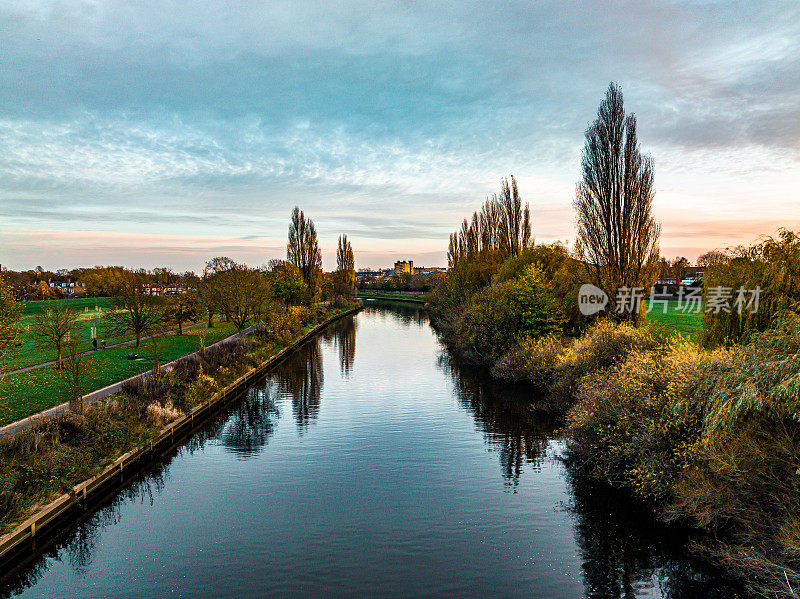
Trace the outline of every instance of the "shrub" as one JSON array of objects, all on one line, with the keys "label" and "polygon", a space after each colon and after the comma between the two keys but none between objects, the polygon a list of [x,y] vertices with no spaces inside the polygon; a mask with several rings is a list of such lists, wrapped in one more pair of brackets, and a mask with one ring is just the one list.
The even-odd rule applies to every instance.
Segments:
[{"label": "shrub", "polygon": [[629,352],[625,360],[612,367],[593,372],[579,380],[576,390],[576,403],[568,415],[568,427],[572,460],[596,478],[630,487],[638,496],[659,502],[669,497],[699,435],[700,421],[693,412],[675,409],[677,403],[690,395],[702,376],[702,364],[705,357],[687,343],[677,342],[658,351],[640,347]]},{"label": "shrub", "polygon": [[515,279],[492,285],[474,296],[468,308],[461,318],[456,332],[458,343],[471,359],[488,363],[494,361],[524,339],[534,339],[559,333],[563,319],[562,312],[542,274],[535,266],[529,266],[524,275]]},{"label": "shrub", "polygon": [[296,308],[283,311],[275,311],[267,322],[262,323],[256,327],[254,334],[262,343],[272,343],[282,346],[287,346],[297,337],[303,326],[304,318],[308,316],[308,311],[304,308]]},{"label": "shrub", "polygon": [[708,312],[704,314],[701,341],[708,347],[731,344],[747,340],[752,333],[765,330],[773,326],[776,316],[786,310],[798,311],[800,307],[800,235],[787,230],[781,230],[777,238],[769,237],[748,248],[737,248],[731,251],[731,260],[708,267],[704,277],[705,292],[714,287],[724,287],[732,289],[734,293],[740,288],[747,290],[761,289],[757,311],[733,309],[729,312]]},{"label": "shrub", "polygon": [[200,356],[203,362],[204,370],[212,375],[222,368],[231,368],[244,361],[246,357],[249,347],[248,341],[242,337],[236,337],[234,339],[214,345],[205,349]]},{"label": "shrub", "polygon": [[566,350],[565,342],[555,336],[548,336],[536,340],[526,339],[499,359],[492,368],[492,375],[505,380],[514,381],[529,381],[538,390],[543,391],[548,389],[554,381],[561,357]]}]

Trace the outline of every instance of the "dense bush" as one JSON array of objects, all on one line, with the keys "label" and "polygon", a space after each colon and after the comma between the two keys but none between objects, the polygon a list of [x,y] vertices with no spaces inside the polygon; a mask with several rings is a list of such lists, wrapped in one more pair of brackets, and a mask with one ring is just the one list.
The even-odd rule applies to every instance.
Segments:
[{"label": "dense bush", "polygon": [[449,271],[447,277],[431,294],[428,302],[432,323],[446,342],[462,352],[467,358],[484,363],[492,363],[518,343],[548,335],[576,332],[580,327],[576,319],[577,303],[574,297],[580,281],[575,276],[577,270],[563,245],[553,244],[526,248],[517,255],[503,260],[501,252],[486,250],[462,259]]},{"label": "dense bush", "polygon": [[647,351],[666,347],[671,341],[672,335],[654,327],[637,328],[627,324],[618,324],[606,319],[595,322],[578,340],[570,341],[548,338],[536,342],[524,341],[499,358],[492,371],[494,375],[506,380],[517,381],[527,380],[548,393],[548,400],[555,409],[567,409],[576,397],[577,387],[582,378],[605,370],[625,361],[630,354],[639,351]]},{"label": "dense bush", "polygon": [[686,343],[678,341],[657,351],[639,348],[632,350],[622,362],[609,368],[595,371],[579,380],[576,391],[577,401],[568,417],[572,458],[596,477],[630,486],[640,497],[660,501],[669,496],[687,461],[687,456],[699,436],[700,424],[697,415],[691,411],[675,409],[690,394],[701,378],[703,356]]},{"label": "dense bush", "polygon": [[[749,342],[732,349],[703,354],[681,340],[666,340],[649,332],[650,342],[632,344],[628,332],[621,336],[628,340],[617,344],[617,363],[607,368],[592,368],[574,385],[577,402],[568,415],[572,464],[593,477],[631,489],[636,495],[654,503],[665,518],[685,520],[714,533],[713,541],[704,541],[700,547],[741,578],[755,594],[772,597],[793,597],[790,588],[800,588],[800,375],[800,316],[792,313],[779,314],[774,329],[751,334]],[[607,357],[590,363],[609,363]],[[576,343],[568,352],[578,352]]]},{"label": "dense bush", "polygon": [[563,320],[562,310],[553,297],[551,288],[545,281],[543,273],[531,265],[518,277],[491,285],[475,295],[461,318],[456,331],[457,343],[467,356],[482,362],[492,362],[524,339],[534,339],[560,333]]},{"label": "dense bush", "polygon": [[255,329],[254,334],[257,339],[264,343],[270,343],[285,347],[296,337],[302,328],[306,318],[308,318],[307,310],[295,308],[288,310],[274,313],[268,321],[260,323]]},{"label": "dense bush", "polygon": [[776,238],[770,237],[748,248],[737,248],[731,251],[731,259],[708,267],[704,276],[704,288],[706,296],[712,288],[731,288],[735,300],[738,289],[751,290],[761,288],[757,311],[732,307],[731,311],[708,312],[704,314],[701,340],[708,347],[731,344],[747,340],[751,333],[765,330],[773,326],[776,316],[783,311],[800,311],[800,235],[783,229]]}]

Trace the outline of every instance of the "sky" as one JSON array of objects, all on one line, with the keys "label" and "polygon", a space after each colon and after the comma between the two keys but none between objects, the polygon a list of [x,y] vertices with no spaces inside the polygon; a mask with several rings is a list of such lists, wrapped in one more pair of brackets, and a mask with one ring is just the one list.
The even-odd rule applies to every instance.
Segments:
[{"label": "sky", "polygon": [[337,235],[348,234],[359,267],[387,266],[401,258],[423,265],[445,265],[448,235],[491,194],[499,191],[501,177],[516,176],[523,199],[531,204],[535,242],[574,241],[573,204],[585,132],[611,80],[622,86],[626,110],[636,114],[641,147],[656,161],[654,216],[662,222],[662,255],[693,258],[706,250],[750,242],[781,227],[800,229],[800,2],[742,1],[628,2],[421,2],[281,1],[204,3],[194,1],[0,2],[0,264],[10,268],[66,268],[102,264],[199,270],[207,259],[221,254],[256,266],[284,255],[291,208],[298,204],[317,226],[326,269],[334,266]]}]

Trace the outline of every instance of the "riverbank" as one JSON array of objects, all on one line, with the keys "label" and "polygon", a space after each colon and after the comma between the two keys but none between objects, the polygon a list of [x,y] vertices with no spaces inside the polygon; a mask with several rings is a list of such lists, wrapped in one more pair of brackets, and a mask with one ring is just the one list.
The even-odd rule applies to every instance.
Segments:
[{"label": "riverbank", "polygon": [[[0,530],[6,533],[0,540],[0,555],[4,555],[35,539],[42,529],[85,503],[90,496],[104,489],[107,482],[124,474],[126,469],[170,447],[178,437],[205,418],[215,406],[232,397],[250,381],[281,361],[294,350],[335,320],[360,310],[362,305],[346,309],[305,310],[287,315],[255,330],[251,339],[238,339],[224,345],[179,360],[170,371],[161,376],[152,376],[126,388],[121,393],[90,407],[82,414],[69,414],[11,439],[0,442],[0,514]],[[288,334],[293,341],[285,343]]]},{"label": "riverbank", "polygon": [[577,483],[561,460],[565,445],[550,421],[531,411],[525,387],[499,382],[447,352],[428,325],[427,311],[408,303],[369,302],[357,317],[342,318],[251,385],[168,452],[134,474],[126,485],[110,492],[77,523],[64,526],[51,544],[37,535],[37,549],[28,563],[0,580],[0,596],[45,597],[68,593],[75,596],[211,596],[228,597],[344,594],[370,596],[390,590],[392,597],[425,596],[642,597],[653,599],[726,599],[743,596],[722,573],[704,566],[686,551],[683,530],[662,528],[616,493]]},{"label": "riverbank", "polygon": [[754,596],[792,598],[800,584],[800,499],[797,492],[800,469],[800,429],[797,425],[797,381],[800,358],[800,317],[787,313],[777,320],[775,328],[752,336],[748,343],[710,352],[659,325],[636,327],[600,320],[576,340],[552,337],[523,341],[495,361],[490,372],[497,378],[529,383],[535,409],[563,418],[567,446],[566,463],[573,472],[627,492],[643,503],[664,523],[681,523],[704,533],[695,546],[697,553],[735,576]]}]

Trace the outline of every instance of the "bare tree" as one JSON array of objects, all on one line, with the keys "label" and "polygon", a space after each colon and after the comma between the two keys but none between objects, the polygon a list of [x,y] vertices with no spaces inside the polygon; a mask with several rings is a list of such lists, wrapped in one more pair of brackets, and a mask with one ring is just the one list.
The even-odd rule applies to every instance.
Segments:
[{"label": "bare tree", "polygon": [[349,297],[354,296],[356,280],[355,273],[354,254],[350,243],[345,235],[339,236],[337,251],[337,269],[335,277],[335,281],[336,293]]},{"label": "bare tree", "polygon": [[317,295],[322,271],[322,260],[315,227],[311,219],[306,219],[304,213],[296,206],[292,213],[292,218],[288,234],[287,259],[298,267],[309,290],[312,302]]},{"label": "bare tree", "polygon": [[163,326],[165,314],[163,298],[150,294],[148,280],[146,273],[139,271],[132,271],[126,270],[120,275],[119,284],[119,295],[113,299],[114,310],[106,315],[107,330],[109,335],[116,336],[123,336],[129,333],[134,334],[136,341],[136,347],[139,347],[143,336],[156,334]]},{"label": "bare tree", "polygon": [[70,341],[71,335],[76,327],[78,320],[78,314],[68,308],[64,302],[53,302],[36,315],[32,327],[42,344],[55,348],[57,353],[56,368],[60,370],[62,366],[62,356],[65,345]]},{"label": "bare tree", "polygon": [[711,266],[715,266],[727,263],[730,259],[728,254],[719,250],[711,250],[697,257],[697,266],[706,268]]},{"label": "bare tree", "polygon": [[214,304],[237,328],[240,332],[249,324],[256,322],[269,310],[272,299],[270,286],[265,275],[259,271],[240,264],[236,264],[231,268],[215,273],[209,283],[209,291],[213,299]]},{"label": "bare tree", "polygon": [[512,175],[510,187],[507,179],[503,179],[499,200],[501,212],[500,227],[500,247],[506,256],[516,256],[529,245],[531,238],[531,231],[530,212],[527,203],[523,209],[516,181]]},{"label": "bare tree", "polygon": [[[651,157],[640,152],[636,130],[636,119],[634,115],[625,115],[621,90],[612,81],[598,110],[597,119],[587,128],[582,160],[582,181],[578,184],[574,204],[577,215],[576,253],[585,266],[593,282],[607,293],[614,307],[618,290],[623,288],[650,287],[658,271],[660,226],[652,216],[654,169]],[[623,311],[621,318],[634,318],[635,314]]]},{"label": "bare tree", "polygon": [[82,414],[84,410],[83,397],[88,371],[88,363],[78,341],[73,338],[66,345],[66,357],[64,361],[64,369],[66,373],[66,387],[71,411]]}]

